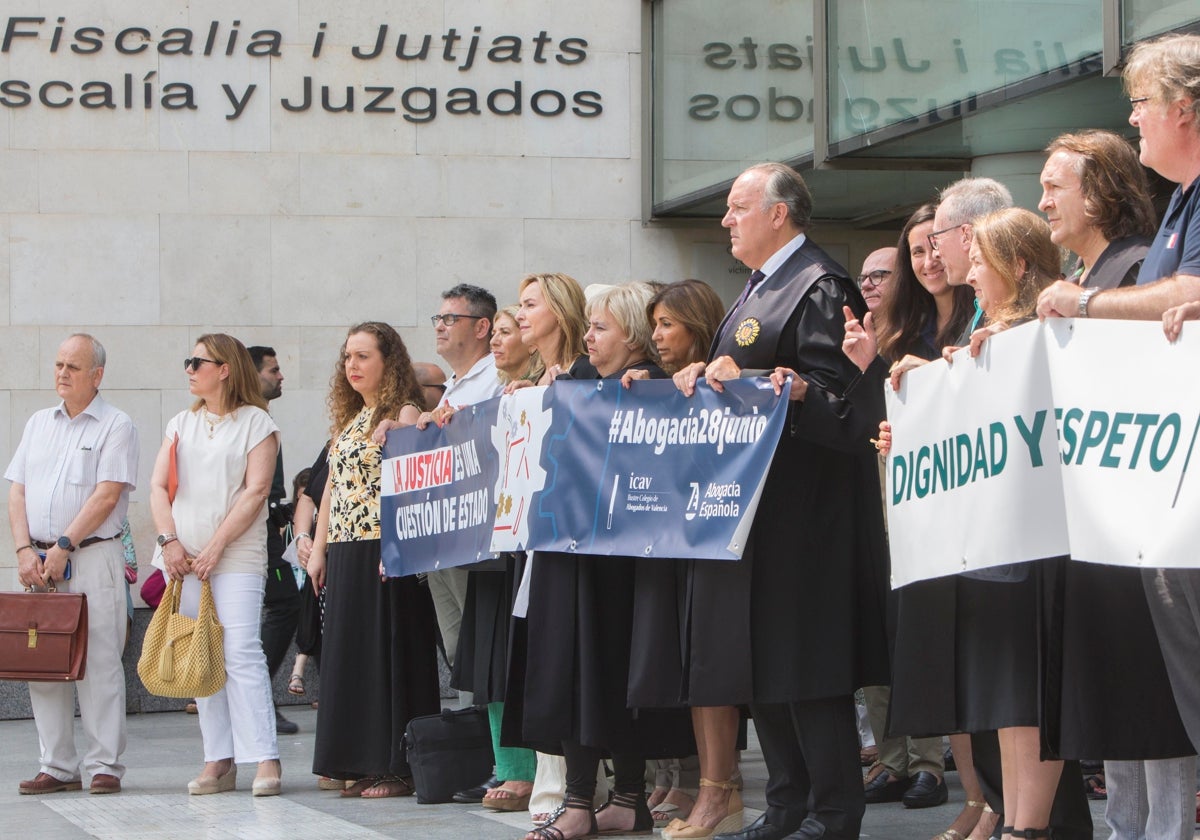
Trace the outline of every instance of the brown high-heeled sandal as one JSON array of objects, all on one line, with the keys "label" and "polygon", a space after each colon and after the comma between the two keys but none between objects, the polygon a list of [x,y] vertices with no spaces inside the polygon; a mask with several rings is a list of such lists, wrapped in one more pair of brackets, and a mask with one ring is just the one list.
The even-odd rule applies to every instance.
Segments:
[{"label": "brown high-heeled sandal", "polygon": [[700,786],[721,788],[730,792],[726,808],[726,815],[712,828],[694,825],[683,820],[675,820],[662,830],[663,840],[712,840],[713,835],[730,833],[740,830],[743,823],[744,808],[740,793],[740,779],[721,782],[700,778]]}]

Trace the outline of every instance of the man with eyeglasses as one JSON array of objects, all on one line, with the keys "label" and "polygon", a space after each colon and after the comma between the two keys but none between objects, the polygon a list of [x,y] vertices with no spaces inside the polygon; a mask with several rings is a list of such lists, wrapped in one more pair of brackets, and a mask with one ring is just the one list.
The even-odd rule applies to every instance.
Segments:
[{"label": "man with eyeglasses", "polygon": [[874,312],[882,302],[884,291],[893,273],[898,249],[894,247],[884,247],[871,252],[864,261],[861,271],[857,278],[861,292],[869,310]]},{"label": "man with eyeglasses", "polygon": [[[55,584],[60,591],[81,592],[87,596],[88,640],[85,677],[76,682],[30,682],[29,692],[40,748],[39,773],[18,785],[20,794],[35,795],[82,789],[81,772],[91,776],[89,791],[93,794],[119,793],[125,769],[121,759],[126,747],[125,678],[121,657],[127,631],[125,589],[120,583],[124,572],[124,550],[119,538],[130,492],[136,486],[139,450],[137,430],[127,414],[109,405],[98,393],[107,360],[103,346],[89,334],[74,334],[59,347],[54,366],[54,384],[61,401],[57,406],[36,412],[27,423],[15,453],[4,475],[11,482],[8,507],[20,583],[27,587]],[[74,713],[77,695],[87,749],[81,761],[74,742]]]},{"label": "man with eyeglasses", "polygon": [[970,267],[969,254],[972,238],[972,223],[988,213],[1014,206],[1011,194],[1004,185],[990,178],[976,177],[959,180],[942,190],[934,219],[933,231],[929,236],[930,246],[939,253],[947,273],[947,282],[951,285],[964,285]]},{"label": "man with eyeglasses", "polygon": [[[417,426],[422,426],[433,420],[442,421],[449,413],[499,395],[502,390],[489,344],[497,305],[492,293],[481,287],[469,284],[458,284],[442,293],[442,303],[437,314],[431,318],[435,331],[437,352],[450,366],[453,375],[446,384],[441,404],[434,411],[423,414]],[[434,602],[447,661],[453,667],[466,595],[468,572],[465,568],[454,567],[429,573],[427,579]]]}]

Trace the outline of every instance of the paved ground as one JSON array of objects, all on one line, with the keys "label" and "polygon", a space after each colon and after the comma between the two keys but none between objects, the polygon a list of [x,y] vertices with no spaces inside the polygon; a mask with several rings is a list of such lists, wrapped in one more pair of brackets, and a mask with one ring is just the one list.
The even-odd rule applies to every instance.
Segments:
[{"label": "paved ground", "polygon": [[[406,838],[412,840],[517,840],[528,826],[525,815],[495,815],[475,806],[417,804],[414,799],[350,800],[316,789],[314,777],[309,774],[316,712],[292,706],[287,714],[302,727],[299,735],[281,738],[284,796],[254,799],[248,792],[255,768],[246,765],[236,793],[189,798],[185,784],[201,769],[200,737],[197,718],[176,712],[133,715],[129,718],[128,770],[122,795],[90,796],[85,792],[20,797],[17,782],[36,773],[37,737],[32,721],[0,721],[0,840],[162,840],[375,840],[379,838]],[[964,798],[955,774],[949,774],[950,801],[946,806],[910,812],[898,804],[868,806],[862,837],[892,840],[927,840],[950,825]],[[751,731],[751,748],[744,756],[747,814],[752,819],[763,806],[765,769]],[[1101,803],[1093,803],[1097,840],[1104,837]]]}]

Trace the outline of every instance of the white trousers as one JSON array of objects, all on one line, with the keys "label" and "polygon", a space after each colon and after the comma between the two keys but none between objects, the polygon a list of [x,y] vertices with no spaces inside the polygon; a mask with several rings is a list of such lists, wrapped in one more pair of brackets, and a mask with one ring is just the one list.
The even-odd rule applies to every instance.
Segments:
[{"label": "white trousers", "polygon": [[[124,574],[124,552],[120,540],[110,540],[77,550],[71,556],[72,580],[57,584],[58,591],[86,593],[88,605],[88,645],[85,678],[73,683],[30,682],[29,687],[32,709],[39,737],[41,771],[63,781],[79,780],[82,772],[88,775],[107,774],[121,778],[126,770],[120,759],[126,747],[126,686],[121,657],[127,631]],[[89,743],[81,765],[74,742],[74,713],[76,692],[78,696],[82,729]]]},{"label": "white trousers", "polygon": [[[226,685],[209,698],[196,698],[206,762],[220,761],[232,757],[236,763],[254,763],[278,758],[274,708],[270,681],[260,637],[260,619],[265,582],[261,575],[242,573],[221,573],[210,578],[218,618],[224,629],[224,646]],[[184,578],[180,612],[192,618],[197,616],[201,584],[193,574]]]}]

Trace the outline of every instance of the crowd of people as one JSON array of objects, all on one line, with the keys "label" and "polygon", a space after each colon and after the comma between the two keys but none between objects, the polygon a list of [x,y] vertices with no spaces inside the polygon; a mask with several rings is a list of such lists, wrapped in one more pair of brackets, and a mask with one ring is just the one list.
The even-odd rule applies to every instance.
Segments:
[{"label": "crowd of people", "polygon": [[[890,592],[880,459],[891,443],[882,394],[921,364],[953,364],[1000,332],[1039,317],[1161,319],[1170,340],[1200,312],[1200,39],[1180,34],[1137,45],[1123,70],[1141,150],[1110,131],[1063,134],[1047,146],[1039,213],[1014,207],[1008,188],[988,177],[958,180],[908,218],[895,247],[872,252],[855,279],[809,237],[813,201],[800,174],[780,163],[755,164],[733,181],[724,218],[733,253],[752,273],[730,309],[699,280],[588,287],[562,272],[528,274],[504,309],[487,289],[463,283],[446,290],[434,322],[437,352],[452,372],[414,361],[394,328],[376,320],[351,326],[334,364],[328,399],[329,440],[293,493],[292,537],[307,589],[270,596],[280,524],[268,502],[282,493],[279,431],[266,409],[283,376],[231,335],[202,334],[184,364],[194,403],[168,422],[151,475],[150,506],[157,537],[154,565],[183,585],[182,612],[195,616],[202,582],[209,582],[225,635],[225,688],[198,701],[204,764],[188,790],[195,796],[235,790],[237,763],[255,763],[254,796],[282,791],[270,677],[283,659],[275,626],[301,629],[301,650],[319,661],[320,699],[312,770],[319,786],[349,798],[391,798],[415,793],[403,735],[410,719],[439,711],[438,647],[452,669],[452,685],[489,710],[495,775],[454,799],[532,815],[527,840],[558,840],[661,831],[666,840],[856,839],[867,803],[897,801],[919,808],[947,802],[942,738],[948,736],[967,801],[939,840],[1093,837],[1078,761],[1103,760],[1112,838],[1191,838],[1195,814],[1200,574],[1188,570],[1119,569],[1050,558],[915,583]],[[397,579],[384,575],[380,543],[381,444],[391,428],[450,424],[462,408],[524,387],[606,379],[636,391],[639,380],[671,378],[685,397],[743,376],[764,376],[788,402],[786,423],[763,487],[744,557],[736,564],[534,551]],[[42,763],[21,794],[78,790],[86,773],[92,794],[120,791],[125,734],[120,650],[127,632],[120,532],[137,469],[137,437],[129,418],[98,396],[106,355],[94,337],[74,334],[59,348],[54,377],[61,404],[31,418],[6,474],[21,583],[86,591],[91,609],[87,677],[76,684],[88,750],[81,762],[71,739],[71,685],[30,684]],[[766,812],[746,825],[737,765],[751,718],[767,765]],[[862,775],[853,695],[864,688],[879,761]],[[1144,165],[1177,186],[1158,228]],[[302,670],[288,688],[304,693]]]}]

